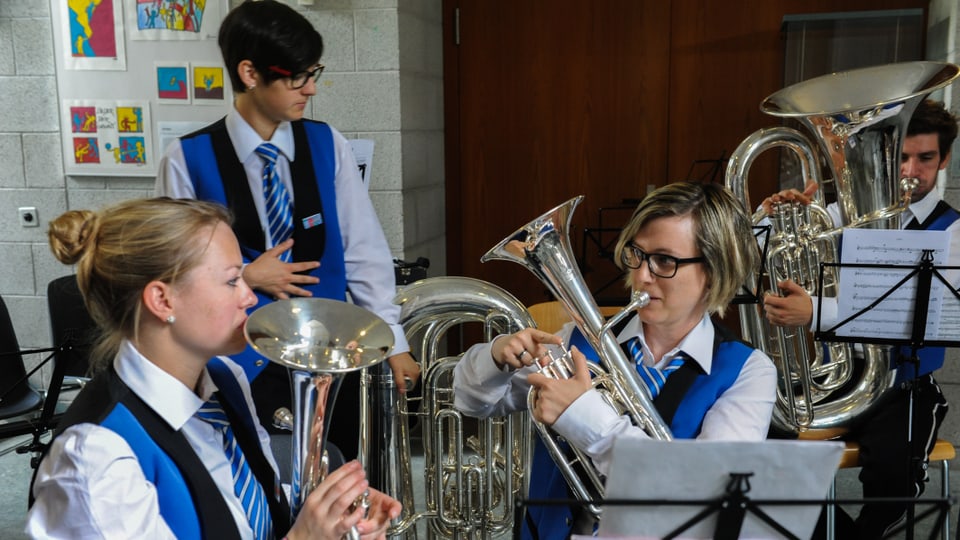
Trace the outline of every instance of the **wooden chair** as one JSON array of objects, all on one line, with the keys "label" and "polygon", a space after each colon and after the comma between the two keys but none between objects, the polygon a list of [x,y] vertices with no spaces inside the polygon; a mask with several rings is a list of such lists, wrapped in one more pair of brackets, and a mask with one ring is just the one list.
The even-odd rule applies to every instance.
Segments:
[{"label": "wooden chair", "polygon": [[[528,308],[529,313],[537,324],[538,329],[552,333],[558,332],[564,324],[572,320],[560,301],[549,301],[531,305]],[[623,308],[615,306],[600,306],[600,313],[605,317],[609,317],[619,312]]]},{"label": "wooden chair", "polygon": [[[945,499],[950,497],[949,461],[956,457],[956,450],[953,444],[943,439],[938,439],[928,457],[930,462],[941,462],[941,496]],[[837,469],[856,468],[860,466],[860,449],[857,442],[846,442],[844,450]],[[802,433],[799,438],[803,440],[828,440],[842,436],[846,430],[839,429],[835,430],[812,430]],[[835,506],[827,506],[827,540],[834,540]],[[945,540],[950,539],[950,518],[949,513],[941,531],[941,538]],[[831,483],[828,500],[836,499],[836,479]]]}]

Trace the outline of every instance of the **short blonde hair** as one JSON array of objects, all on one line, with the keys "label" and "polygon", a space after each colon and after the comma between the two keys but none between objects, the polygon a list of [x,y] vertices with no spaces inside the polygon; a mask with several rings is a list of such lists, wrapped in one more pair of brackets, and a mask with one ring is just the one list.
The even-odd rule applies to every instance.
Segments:
[{"label": "short blonde hair", "polygon": [[156,198],[125,201],[97,212],[86,210],[68,211],[51,222],[48,231],[49,243],[56,258],[66,264],[76,264],[78,284],[92,318],[99,325],[100,335],[91,354],[91,370],[95,371],[110,364],[124,338],[135,339],[141,316],[141,293],[149,282],[156,280],[172,284],[198,264],[212,237],[213,230],[219,222],[230,223],[232,218],[226,208],[212,203],[183,199]]},{"label": "short blonde hair", "polygon": [[[722,316],[739,289],[745,284],[750,273],[758,269],[759,249],[752,232],[751,222],[742,205],[729,191],[719,185],[679,182],[664,186],[648,194],[640,203],[627,224],[622,230],[615,248],[615,261],[620,269],[627,270],[622,263],[622,254],[624,249],[647,223],[661,217],[691,215],[695,224],[696,244],[703,258],[708,280],[707,311]],[[626,282],[628,289],[631,285],[628,274]]]}]

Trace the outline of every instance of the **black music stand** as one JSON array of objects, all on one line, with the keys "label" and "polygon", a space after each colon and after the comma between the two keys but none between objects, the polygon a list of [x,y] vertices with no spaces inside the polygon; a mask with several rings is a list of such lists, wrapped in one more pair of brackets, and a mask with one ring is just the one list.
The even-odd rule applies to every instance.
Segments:
[{"label": "black music stand", "polygon": [[[960,340],[927,339],[928,310],[934,277],[945,286],[944,297],[949,293],[960,302],[960,293],[941,275],[940,270],[960,270],[960,266],[935,266],[932,249],[921,249],[920,262],[915,265],[845,263],[820,263],[818,290],[823,290],[824,276],[826,268],[888,270],[910,270],[907,274],[866,306],[826,330],[821,330],[822,320],[823,296],[818,297],[818,315],[815,328],[814,339],[822,341],[876,344],[910,348],[910,356],[906,358],[899,355],[896,359],[898,369],[913,368],[914,378],[903,384],[909,392],[910,415],[907,427],[907,443],[911,448],[915,442],[912,436],[912,418],[915,395],[915,382],[919,369],[918,351],[925,346],[952,347],[960,346]],[[916,280],[916,291],[913,304],[913,318],[910,322],[910,337],[889,338],[867,333],[863,335],[838,335],[837,330],[849,324],[878,307],[885,300],[914,279]],[[907,539],[913,539],[913,530],[910,524],[915,520],[913,504],[907,506]],[[909,461],[906,466],[910,472],[917,463]]]},{"label": "black music stand", "polygon": [[[611,499],[582,501],[575,499],[517,499],[514,509],[514,526],[512,539],[521,540],[523,517],[527,507],[556,506],[583,507],[588,505],[614,508],[619,507],[630,507],[641,508],[652,506],[687,506],[704,508],[696,518],[683,523],[667,534],[662,536],[661,540],[686,539],[682,534],[701,519],[705,519],[715,512],[721,513],[712,537],[715,540],[730,540],[739,538],[743,517],[749,513],[769,524],[778,534],[777,538],[789,540],[800,540],[798,536],[784,528],[760,508],[764,507],[796,506],[826,507],[875,501],[906,504],[911,508],[918,506],[929,507],[915,515],[915,523],[931,517],[935,519],[929,538],[933,540],[940,536],[943,523],[947,518],[953,499],[926,499],[904,498],[869,499],[796,499],[792,500],[750,499],[744,495],[750,490],[742,491],[736,485],[732,492],[716,499],[681,500],[669,499]],[[902,524],[888,532],[884,539],[897,538],[908,525]],[[581,538],[574,533],[573,539]],[[731,484],[736,479],[731,476]]]},{"label": "black music stand", "polygon": [[[827,500],[825,496],[837,469],[845,445],[835,441],[766,441],[758,442],[678,440],[662,441],[634,438],[620,438],[614,443],[613,458],[606,484],[606,499],[589,501],[569,500],[518,500],[515,509],[514,538],[520,538],[526,507],[559,506],[583,507],[587,505],[604,507],[598,536],[670,539],[679,538],[730,540],[742,537],[801,539],[809,538],[824,507],[865,502],[861,500]],[[921,518],[937,515],[934,534],[938,534],[951,505],[951,500],[918,500],[906,498],[882,501],[933,506],[921,514]]]},{"label": "black music stand", "polygon": [[730,303],[738,305],[743,304],[759,304],[762,296],[761,289],[762,279],[767,274],[766,263],[769,247],[769,238],[773,227],[769,225],[754,225],[752,228],[753,235],[757,243],[760,250],[759,266],[756,273],[749,282],[741,286]]},{"label": "black music stand", "polygon": [[0,427],[0,440],[29,434],[33,435],[31,441],[16,448],[17,454],[36,453],[31,459],[31,468],[36,468],[39,463],[39,453],[43,451],[46,445],[40,441],[43,436],[54,429],[63,411],[57,409],[68,364],[68,356],[74,349],[72,339],[68,339],[57,347],[0,353],[0,358],[30,354],[49,353],[39,363],[16,382],[4,395],[0,396],[0,401],[23,384],[27,384],[28,379],[54,358],[59,358],[54,363],[53,373],[38,415],[35,409],[16,417],[7,419]]}]

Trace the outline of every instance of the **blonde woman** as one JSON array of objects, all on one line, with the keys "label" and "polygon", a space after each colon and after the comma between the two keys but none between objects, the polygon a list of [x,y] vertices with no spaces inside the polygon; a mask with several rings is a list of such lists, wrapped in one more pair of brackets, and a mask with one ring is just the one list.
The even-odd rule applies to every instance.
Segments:
[{"label": "blonde woman", "polygon": [[[722,187],[708,184],[674,183],[655,190],[642,201],[620,235],[615,251],[617,263],[627,272],[626,287],[649,293],[651,301],[617,329],[617,340],[636,362],[639,374],[658,379],[660,386],[653,402],[676,438],[760,441],[766,438],[776,393],[776,369],[766,354],[734,338],[729,331],[711,321],[712,314],[722,315],[750,272],[757,269],[758,249],[741,203]],[[529,387],[536,387],[534,416],[590,456],[601,473],[608,469],[614,439],[648,436],[610,406],[592,386],[585,362],[598,357],[571,322],[554,335],[530,328],[470,348],[455,369],[455,403],[461,410],[479,416],[497,415],[526,408]],[[578,519],[570,508],[557,506],[532,508],[524,525],[525,537],[554,538],[566,538]],[[571,344],[577,373],[568,380],[549,379],[536,372],[533,362],[546,352],[545,344]],[[531,483],[531,498],[571,498],[557,470],[538,452],[533,466],[535,478]]]},{"label": "blonde woman", "polygon": [[340,538],[354,526],[366,538],[383,538],[389,520],[400,514],[400,503],[370,488],[372,505],[367,517],[350,506],[369,487],[362,468],[354,461],[331,473],[307,498],[296,521],[290,524],[288,504],[277,475],[266,432],[258,423],[243,369],[225,356],[245,348],[242,327],[256,298],[242,277],[243,261],[225,209],[215,204],[188,200],[151,199],[130,201],[99,212],[69,211],[50,223],[49,238],[55,256],[64,263],[77,265],[78,282],[89,311],[104,333],[92,356],[96,373],[68,410],[34,476],[26,530],[32,537],[55,538],[290,538]]}]

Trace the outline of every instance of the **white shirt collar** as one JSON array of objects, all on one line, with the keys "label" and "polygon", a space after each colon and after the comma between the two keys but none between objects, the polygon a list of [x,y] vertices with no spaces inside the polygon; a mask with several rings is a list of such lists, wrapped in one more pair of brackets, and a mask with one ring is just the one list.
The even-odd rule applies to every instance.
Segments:
[{"label": "white shirt collar", "polygon": [[[920,223],[923,223],[932,213],[941,199],[939,192],[935,187],[921,200],[911,203],[908,208],[909,213]],[[912,220],[907,215],[906,211],[901,219],[901,228],[905,228],[907,224]]]},{"label": "white shirt collar", "polygon": [[114,360],[114,368],[122,381],[175,430],[179,430],[199,409],[212,393],[217,390],[206,369],[203,372],[200,386],[203,398],[199,397],[181,382],[142,355],[129,340],[124,340]]},{"label": "white shirt collar", "polygon": [[[237,111],[235,107],[231,107],[225,119],[226,128],[238,157],[239,161],[244,164],[259,145],[265,142]],[[289,162],[295,159],[293,134],[291,122],[282,122],[277,128],[269,142],[275,145]]]},{"label": "white shirt collar", "polygon": [[[715,330],[709,316],[705,314],[701,320],[681,341],[676,347],[664,355],[657,366],[664,365],[674,358],[678,353],[683,352],[699,364],[706,374],[711,373],[714,346]],[[652,353],[646,343],[641,322],[639,317],[632,317],[617,338],[619,343],[623,343],[636,336],[640,339],[644,352],[645,360],[652,357]]]}]

